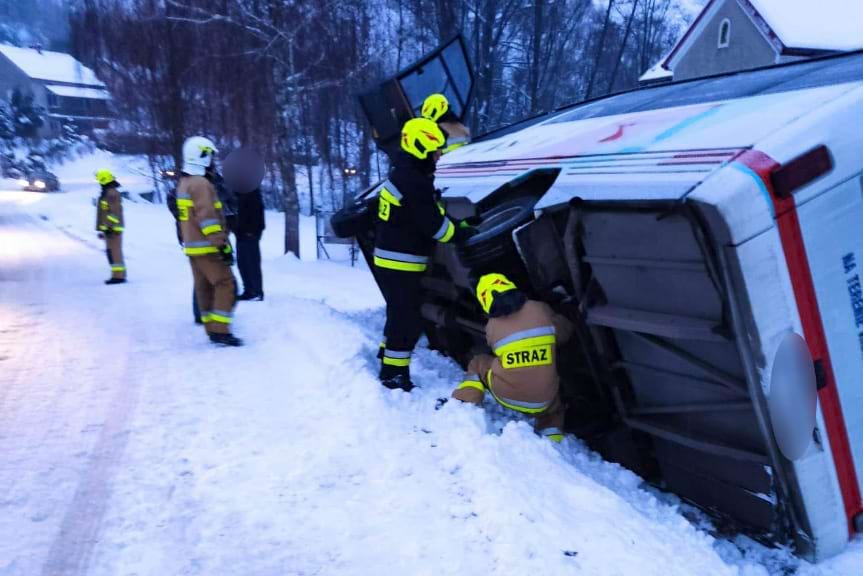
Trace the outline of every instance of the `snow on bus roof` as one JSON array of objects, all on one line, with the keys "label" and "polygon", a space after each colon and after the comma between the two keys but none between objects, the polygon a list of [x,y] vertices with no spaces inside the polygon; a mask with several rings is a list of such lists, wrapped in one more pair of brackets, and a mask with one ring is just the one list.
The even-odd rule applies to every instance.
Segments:
[{"label": "snow on bus roof", "polygon": [[35,79],[51,81],[105,87],[104,83],[100,81],[92,70],[83,65],[70,55],[65,53],[17,47],[5,44],[0,44],[0,52],[29,77]]},{"label": "snow on bus roof", "polygon": [[760,0],[748,0],[762,16],[786,47],[831,50],[853,50],[863,48],[863,34],[860,29],[860,23],[863,18],[863,2],[855,0]]}]

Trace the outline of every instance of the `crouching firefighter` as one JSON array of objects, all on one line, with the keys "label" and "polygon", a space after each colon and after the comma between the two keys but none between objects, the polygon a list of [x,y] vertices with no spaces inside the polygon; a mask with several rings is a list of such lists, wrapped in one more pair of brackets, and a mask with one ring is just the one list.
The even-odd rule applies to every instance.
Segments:
[{"label": "crouching firefighter", "polygon": [[503,407],[535,417],[534,429],[539,434],[557,442],[562,441],[565,408],[560,399],[556,357],[557,345],[565,343],[572,334],[572,324],[564,317],[554,313],[547,304],[529,299],[503,274],[485,274],[479,281],[476,294],[481,306],[489,318],[485,329],[487,342],[495,356],[484,354],[476,356],[470,361],[464,381],[453,391],[453,398],[480,405],[487,391]]},{"label": "crouching firefighter", "polygon": [[96,179],[102,188],[97,205],[97,230],[100,236],[105,240],[107,257],[111,268],[111,276],[104,284],[118,284],[126,282],[126,269],[122,251],[123,215],[121,194],[118,189],[120,185],[108,169],[101,169],[96,172]]},{"label": "crouching firefighter", "polygon": [[190,137],[183,144],[183,165],[176,195],[177,210],[184,250],[189,259],[193,275],[195,293],[206,332],[214,343],[230,346],[242,346],[242,341],[231,333],[235,300],[235,281],[231,268],[234,258],[232,249],[228,239],[225,218],[222,207],[213,184],[205,177],[207,169],[211,166],[216,149],[212,141],[202,137]]},{"label": "crouching firefighter", "polygon": [[389,178],[380,189],[375,239],[374,257],[375,275],[386,302],[386,323],[380,357],[381,361],[380,380],[386,388],[410,391],[413,387],[409,369],[412,353],[422,331],[421,304],[421,281],[436,242],[445,243],[461,240],[469,236],[471,229],[460,226],[445,215],[435,202],[434,174],[440,151],[446,144],[445,137],[435,122],[422,118],[414,118],[405,123],[402,130],[400,151],[394,159]]}]

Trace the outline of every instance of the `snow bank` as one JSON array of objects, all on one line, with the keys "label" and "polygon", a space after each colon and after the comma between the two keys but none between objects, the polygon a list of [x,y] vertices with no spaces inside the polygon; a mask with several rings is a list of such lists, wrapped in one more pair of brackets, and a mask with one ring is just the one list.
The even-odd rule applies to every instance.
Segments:
[{"label": "snow bank", "polygon": [[149,192],[155,188],[150,167],[146,157],[140,156],[116,155],[100,149],[91,154],[53,166],[49,169],[58,176],[63,191],[68,192],[98,195],[98,186],[95,180],[95,171],[105,167],[113,172],[124,190],[136,193]]},{"label": "snow bank", "polygon": [[277,279],[268,283],[286,287],[284,292],[292,297],[318,302],[338,311],[351,313],[384,307],[384,301],[367,268],[361,264],[354,268],[347,267],[344,263],[339,263],[322,260],[313,263],[300,261],[291,254],[274,261],[268,272]]}]

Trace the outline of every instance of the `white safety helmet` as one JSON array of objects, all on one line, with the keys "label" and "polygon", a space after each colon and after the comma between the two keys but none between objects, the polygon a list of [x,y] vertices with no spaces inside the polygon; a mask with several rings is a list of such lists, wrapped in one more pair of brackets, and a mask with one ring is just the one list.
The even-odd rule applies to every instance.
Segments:
[{"label": "white safety helmet", "polygon": [[212,164],[214,154],[218,151],[212,141],[207,138],[200,136],[189,137],[184,143],[182,151],[183,159],[183,164],[182,171],[189,175],[204,176],[207,170]]}]

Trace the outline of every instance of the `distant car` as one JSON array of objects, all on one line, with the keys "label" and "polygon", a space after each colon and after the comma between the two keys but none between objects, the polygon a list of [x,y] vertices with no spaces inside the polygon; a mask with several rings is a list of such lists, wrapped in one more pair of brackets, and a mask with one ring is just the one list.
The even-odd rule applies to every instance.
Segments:
[{"label": "distant car", "polygon": [[175,170],[171,169],[164,169],[160,171],[160,177],[165,180],[174,180],[178,179],[178,174]]},{"label": "distant car", "polygon": [[18,184],[21,185],[24,190],[38,192],[52,192],[59,191],[60,187],[59,179],[53,173],[46,171],[33,171],[17,180]]}]

